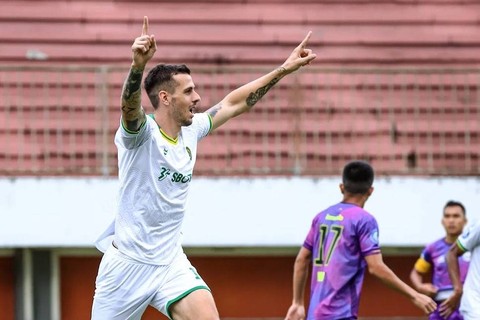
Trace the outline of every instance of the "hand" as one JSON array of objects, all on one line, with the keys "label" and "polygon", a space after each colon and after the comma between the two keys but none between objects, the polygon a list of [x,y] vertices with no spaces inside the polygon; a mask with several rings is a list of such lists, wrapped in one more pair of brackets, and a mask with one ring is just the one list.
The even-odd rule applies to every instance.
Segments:
[{"label": "hand", "polygon": [[451,313],[453,313],[459,306],[462,293],[457,291],[453,291],[455,292],[440,305],[440,315],[445,318],[445,319],[449,317]]},{"label": "hand", "polygon": [[438,288],[431,283],[424,283],[418,288],[420,292],[431,297],[433,297],[437,294],[438,290]]},{"label": "hand", "polygon": [[312,33],[311,30],[305,38],[293,51],[287,59],[282,66],[285,70],[285,71],[289,73],[293,72],[297,70],[302,66],[308,65],[310,62],[316,58],[316,54],[313,53],[311,49],[306,49],[307,43]]},{"label": "hand", "polygon": [[141,36],[136,38],[132,46],[133,58],[133,65],[140,68],[144,68],[147,63],[153,56],[157,48],[155,39],[154,35],[148,35],[148,17],[144,16],[142,33]]},{"label": "hand", "polygon": [[422,310],[425,314],[429,314],[436,310],[437,306],[437,305],[431,298],[426,295],[419,293],[418,293],[414,296],[413,301],[413,303]]},{"label": "hand", "polygon": [[300,305],[292,304],[289,309],[286,316],[285,320],[306,320],[305,309],[303,305]]}]

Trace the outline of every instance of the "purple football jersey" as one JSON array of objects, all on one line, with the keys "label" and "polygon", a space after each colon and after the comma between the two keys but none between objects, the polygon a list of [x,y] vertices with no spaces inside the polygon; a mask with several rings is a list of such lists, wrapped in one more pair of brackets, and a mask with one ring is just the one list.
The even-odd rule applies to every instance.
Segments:
[{"label": "purple football jersey", "polygon": [[[425,260],[429,264],[433,267],[432,274],[432,284],[436,286],[441,294],[442,291],[451,291],[453,287],[448,273],[448,269],[446,261],[446,255],[451,245],[446,242],[444,238],[442,238],[426,246],[421,255],[421,259]],[[469,263],[469,255],[465,256],[458,257],[459,262],[461,281],[463,283],[467,274]],[[438,300],[445,300],[444,299],[435,299]]]},{"label": "purple football jersey", "polygon": [[[446,319],[440,315],[440,303],[449,297],[453,292],[453,287],[448,272],[448,267],[446,261],[446,256],[452,244],[447,243],[444,238],[442,238],[426,246],[422,252],[420,258],[425,263],[432,268],[432,284],[438,288],[438,292],[434,298],[438,303],[437,309],[429,315],[429,320],[464,320],[458,309]],[[469,255],[464,255],[458,257],[461,283],[464,283],[469,265]]]},{"label": "purple football jersey", "polygon": [[346,203],[339,203],[321,212],[314,218],[309,232],[303,246],[312,252],[312,272],[310,302],[307,319],[312,320],[328,319],[329,320],[347,318],[356,319],[358,315],[359,300],[366,266],[365,256],[380,253],[378,238],[378,226],[375,218],[361,207]]}]

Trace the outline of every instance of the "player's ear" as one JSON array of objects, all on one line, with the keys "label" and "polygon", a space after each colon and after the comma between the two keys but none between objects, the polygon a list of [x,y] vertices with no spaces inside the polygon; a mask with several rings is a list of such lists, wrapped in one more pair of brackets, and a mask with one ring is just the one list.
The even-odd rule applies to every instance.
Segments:
[{"label": "player's ear", "polygon": [[160,90],[158,93],[160,103],[164,105],[169,105],[170,101],[169,95],[168,92],[164,91],[165,90]]},{"label": "player's ear", "polygon": [[345,192],[343,183],[340,183],[339,186],[341,193],[344,194]]},{"label": "player's ear", "polygon": [[372,192],[373,194],[374,188],[375,187],[370,187],[368,191],[368,196],[371,196]]}]

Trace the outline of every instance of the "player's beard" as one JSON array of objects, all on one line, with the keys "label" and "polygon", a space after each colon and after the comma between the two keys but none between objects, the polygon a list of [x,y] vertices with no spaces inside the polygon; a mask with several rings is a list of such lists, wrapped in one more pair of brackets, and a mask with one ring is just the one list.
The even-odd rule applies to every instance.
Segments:
[{"label": "player's beard", "polygon": [[185,107],[179,107],[177,104],[175,99],[173,99],[172,102],[172,115],[176,122],[182,126],[188,126],[192,124],[192,120],[190,116],[190,108],[185,109]]}]

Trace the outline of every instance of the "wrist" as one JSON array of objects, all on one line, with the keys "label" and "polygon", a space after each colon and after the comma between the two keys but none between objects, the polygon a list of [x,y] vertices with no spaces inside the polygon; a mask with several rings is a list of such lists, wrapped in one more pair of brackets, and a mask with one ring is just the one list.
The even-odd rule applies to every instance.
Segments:
[{"label": "wrist", "polygon": [[143,72],[145,68],[145,65],[138,64],[134,62],[132,62],[131,67],[132,70],[137,71]]},{"label": "wrist", "polygon": [[290,71],[288,71],[286,67],[282,65],[283,66],[278,67],[276,70],[276,71],[279,76],[284,76],[292,72]]}]

